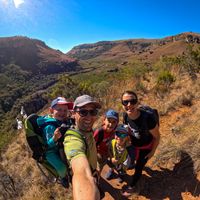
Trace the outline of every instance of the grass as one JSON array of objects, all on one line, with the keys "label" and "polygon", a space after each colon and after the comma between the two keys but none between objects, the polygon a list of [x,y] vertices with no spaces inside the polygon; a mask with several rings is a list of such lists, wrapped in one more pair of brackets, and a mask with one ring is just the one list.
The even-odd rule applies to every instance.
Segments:
[{"label": "grass", "polygon": [[[55,86],[51,87],[48,93],[50,98],[60,95],[73,99],[77,96],[83,93],[88,93],[100,100],[103,106],[100,115],[102,115],[107,109],[112,108],[122,113],[123,111],[120,99],[122,92],[126,90],[135,90],[139,95],[140,100],[158,109],[162,113],[161,120],[161,141],[156,154],[154,158],[153,167],[164,166],[168,168],[173,168],[177,162],[179,162],[184,154],[184,150],[190,156],[194,164],[194,169],[197,173],[200,169],[200,163],[199,159],[200,151],[200,138],[199,134],[200,128],[200,104],[199,100],[200,94],[199,89],[200,81],[193,81],[186,75],[176,73],[176,80],[170,86],[170,90],[161,97],[155,95],[154,91],[158,73],[155,69],[151,68],[154,72],[150,72],[148,67],[141,64],[136,66],[133,62],[115,72],[110,73],[105,70],[102,72],[98,71],[102,63],[98,61],[96,70],[87,74],[83,74],[75,75],[70,77],[65,75],[60,76],[59,81]],[[8,148],[4,148],[4,154],[2,154],[2,167],[7,170],[8,174],[15,179],[15,183],[18,183],[17,188],[19,198],[24,200],[43,199],[72,199],[70,192],[66,193],[60,185],[48,183],[41,174],[35,163],[30,157],[29,151],[26,143],[24,133],[16,134],[16,132],[10,132],[9,134],[2,134],[0,142],[0,148],[12,138],[14,138],[11,144]],[[7,129],[2,128],[1,132],[8,133],[10,127],[9,124],[14,118],[11,113],[4,122]],[[95,65],[94,59],[85,64],[89,66]],[[111,67],[114,62],[105,61],[104,64]],[[102,119],[100,117],[96,124],[97,127],[101,125]],[[178,127],[177,132],[172,132],[172,126]],[[186,158],[185,161],[186,167],[190,160]],[[168,67],[168,70],[173,68]]]},{"label": "grass", "polygon": [[[156,156],[154,161],[154,165],[166,165],[171,164],[171,166],[179,161],[182,154],[182,152],[186,152],[191,158],[194,165],[194,171],[197,172],[200,170],[200,163],[199,159],[200,151],[200,138],[199,134],[200,130],[200,120],[196,117],[200,114],[193,112],[193,117],[195,117],[191,119],[189,115],[182,117],[182,123],[180,131],[179,129],[179,134],[174,134],[172,131],[171,136],[166,137],[166,135],[161,142],[160,146],[159,147],[159,152]],[[187,165],[187,160],[185,164]]]}]

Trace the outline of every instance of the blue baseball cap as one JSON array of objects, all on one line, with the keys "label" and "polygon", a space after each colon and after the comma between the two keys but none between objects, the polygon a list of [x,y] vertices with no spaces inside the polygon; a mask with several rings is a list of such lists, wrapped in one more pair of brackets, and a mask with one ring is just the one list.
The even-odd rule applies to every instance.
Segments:
[{"label": "blue baseball cap", "polygon": [[116,129],[115,133],[118,137],[122,137],[123,138],[127,136],[128,136],[129,130],[128,131],[128,126],[123,124],[122,124],[118,125],[118,127]]},{"label": "blue baseball cap", "polygon": [[116,120],[119,120],[119,116],[118,112],[114,111],[116,110],[109,109],[105,114],[106,118],[112,118]]},{"label": "blue baseball cap", "polygon": [[71,103],[72,102],[68,102],[64,97],[58,97],[52,101],[51,104],[51,108],[52,108],[59,104],[60,105],[67,105]]}]

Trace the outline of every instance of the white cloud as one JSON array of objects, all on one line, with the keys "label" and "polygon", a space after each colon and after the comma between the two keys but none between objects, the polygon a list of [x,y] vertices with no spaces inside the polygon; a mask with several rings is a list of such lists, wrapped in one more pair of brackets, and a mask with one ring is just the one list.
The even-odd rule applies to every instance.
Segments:
[{"label": "white cloud", "polygon": [[24,0],[13,0],[15,7],[15,8],[19,8],[20,5],[24,3]]},{"label": "white cloud", "polygon": [[9,2],[8,0],[0,0],[4,6],[8,6]]}]

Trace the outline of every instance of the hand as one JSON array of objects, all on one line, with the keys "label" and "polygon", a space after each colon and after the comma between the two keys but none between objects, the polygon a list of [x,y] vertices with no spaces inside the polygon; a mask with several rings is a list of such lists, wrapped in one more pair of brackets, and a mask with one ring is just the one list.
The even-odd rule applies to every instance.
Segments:
[{"label": "hand", "polygon": [[97,185],[99,184],[100,176],[100,171],[96,170],[94,170],[96,171],[92,174],[94,178]]},{"label": "hand", "polygon": [[59,130],[59,128],[58,128],[54,131],[54,135],[53,138],[56,143],[57,141],[62,135]]},{"label": "hand", "polygon": [[111,161],[113,164],[117,164],[118,160],[113,157],[111,160]]}]

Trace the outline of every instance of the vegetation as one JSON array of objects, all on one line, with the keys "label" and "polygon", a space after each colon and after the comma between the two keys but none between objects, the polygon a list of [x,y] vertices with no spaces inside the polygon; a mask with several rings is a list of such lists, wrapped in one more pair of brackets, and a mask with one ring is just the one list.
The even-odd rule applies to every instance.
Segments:
[{"label": "vegetation", "polygon": [[166,71],[161,71],[159,75],[158,74],[157,82],[158,86],[159,84],[165,86],[167,88],[175,81],[175,77],[170,73],[172,72]]},{"label": "vegetation", "polygon": [[[1,126],[0,133],[1,137],[0,142],[0,149],[4,147],[11,138],[11,137],[16,130],[16,118],[19,114],[22,105],[26,105],[28,114],[32,112],[37,112],[39,107],[40,109],[47,103],[47,99],[41,106],[39,100],[45,98],[46,99],[44,90],[55,83],[57,81],[56,75],[50,75],[46,76],[41,74],[36,76],[32,76],[32,74],[22,70],[19,66],[13,64],[9,64],[11,65],[1,67],[0,80],[1,93],[0,96],[0,128]],[[34,100],[34,94],[36,95],[37,93],[41,93],[37,98],[38,105],[31,104]],[[30,111],[30,104],[32,109]]]},{"label": "vegetation", "polygon": [[[15,137],[16,135],[16,129],[13,129],[15,120],[21,105],[25,105],[29,113],[40,110],[47,103],[47,99],[51,99],[57,96],[64,96],[70,99],[75,99],[78,95],[86,93],[96,97],[102,102],[103,107],[102,112],[109,108],[112,108],[122,112],[120,99],[121,93],[125,90],[129,89],[134,90],[138,93],[141,101],[154,107],[160,111],[161,119],[161,142],[152,163],[160,170],[156,171],[150,163],[152,170],[154,176],[163,180],[159,181],[156,179],[147,186],[150,191],[153,184],[170,178],[169,173],[172,172],[172,179],[183,169],[182,176],[188,171],[194,174],[199,171],[200,167],[199,160],[199,140],[200,122],[199,124],[200,111],[199,109],[200,103],[199,99],[200,95],[199,89],[200,85],[199,76],[199,64],[200,50],[194,46],[190,46],[184,54],[176,56],[162,56],[156,63],[144,64],[143,60],[139,60],[133,57],[128,59],[122,56],[116,59],[115,56],[106,59],[92,58],[79,62],[84,69],[83,73],[68,75],[70,74],[50,75],[46,76],[39,74],[33,77],[28,73],[15,64],[1,65],[0,72],[0,82],[1,92],[0,97],[1,113],[0,132],[1,136],[0,143],[0,147],[5,152],[2,156],[3,171],[9,172],[9,176],[15,177],[14,183],[21,183],[16,185],[16,191],[18,192],[14,197],[19,197],[23,199],[33,199],[37,198],[50,199],[68,199],[66,193],[57,185],[48,183],[44,180],[34,162],[30,158],[28,148],[24,142],[24,134],[20,134]],[[7,150],[4,145],[9,143],[12,137],[15,141]],[[147,48],[152,45],[143,43],[141,48]],[[166,189],[166,181],[162,186]],[[100,118],[97,124],[102,122]],[[128,45],[133,47],[132,42]],[[179,161],[183,159],[183,164]],[[192,167],[187,170],[188,166]],[[35,111],[31,110],[33,107]]]}]

